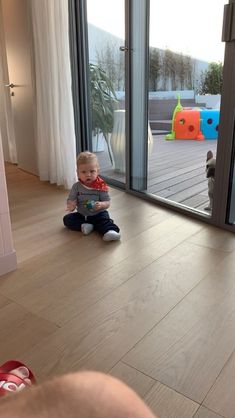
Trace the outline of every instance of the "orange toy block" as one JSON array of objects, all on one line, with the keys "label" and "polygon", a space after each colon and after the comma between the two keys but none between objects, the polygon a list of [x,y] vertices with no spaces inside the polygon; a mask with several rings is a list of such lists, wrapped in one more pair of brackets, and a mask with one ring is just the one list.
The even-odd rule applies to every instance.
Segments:
[{"label": "orange toy block", "polygon": [[184,109],[178,112],[177,112],[175,116],[174,125],[175,139],[190,140],[203,140],[205,139],[200,129],[200,111],[196,109]]}]

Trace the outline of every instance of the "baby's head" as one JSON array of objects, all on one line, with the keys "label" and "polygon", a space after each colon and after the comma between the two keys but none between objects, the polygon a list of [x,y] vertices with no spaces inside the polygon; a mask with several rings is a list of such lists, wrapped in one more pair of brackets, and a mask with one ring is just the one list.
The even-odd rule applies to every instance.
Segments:
[{"label": "baby's head", "polygon": [[88,151],[86,151],[80,153],[77,158],[77,169],[78,177],[85,185],[89,186],[89,184],[93,182],[97,177],[99,173],[99,165],[98,160],[95,154]]},{"label": "baby's head", "polygon": [[99,172],[99,165],[98,160],[96,154],[93,153],[89,151],[83,151],[85,152],[81,152],[77,157],[77,168],[79,168],[79,166],[86,164],[91,164],[89,163],[95,164]]}]

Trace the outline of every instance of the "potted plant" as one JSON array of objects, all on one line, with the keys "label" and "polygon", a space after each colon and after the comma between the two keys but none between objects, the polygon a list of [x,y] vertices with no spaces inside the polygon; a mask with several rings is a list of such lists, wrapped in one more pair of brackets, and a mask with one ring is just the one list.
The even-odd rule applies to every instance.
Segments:
[{"label": "potted plant", "polygon": [[110,79],[107,75],[105,71],[99,66],[89,63],[90,74],[91,98],[92,120],[93,146],[93,151],[95,152],[100,150],[99,143],[104,138],[106,142],[111,162],[112,162],[112,156],[110,152],[109,143],[108,139],[113,127],[113,120],[114,110],[118,107],[117,104],[118,103],[112,81]]}]

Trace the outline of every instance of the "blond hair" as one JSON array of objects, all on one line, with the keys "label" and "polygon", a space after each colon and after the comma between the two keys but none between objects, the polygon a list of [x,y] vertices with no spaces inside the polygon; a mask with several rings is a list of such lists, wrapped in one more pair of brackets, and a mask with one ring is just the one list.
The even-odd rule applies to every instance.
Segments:
[{"label": "blond hair", "polygon": [[93,153],[88,151],[83,151],[85,152],[81,152],[77,157],[77,167],[78,167],[83,164],[86,164],[91,162],[95,162],[97,166],[98,170],[99,169],[99,165],[98,160],[96,154]]}]

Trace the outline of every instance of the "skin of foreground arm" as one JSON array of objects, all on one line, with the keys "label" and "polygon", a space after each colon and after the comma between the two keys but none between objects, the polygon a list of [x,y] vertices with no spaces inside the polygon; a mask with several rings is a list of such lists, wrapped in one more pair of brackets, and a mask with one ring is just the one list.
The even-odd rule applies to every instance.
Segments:
[{"label": "skin of foreground arm", "polygon": [[16,394],[10,394],[0,399],[0,418],[105,418],[157,418],[133,390],[120,381],[110,376],[101,373],[85,371],[57,377],[40,385],[31,387]]}]

